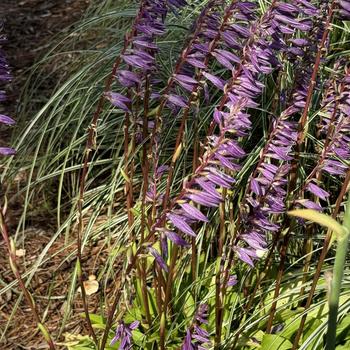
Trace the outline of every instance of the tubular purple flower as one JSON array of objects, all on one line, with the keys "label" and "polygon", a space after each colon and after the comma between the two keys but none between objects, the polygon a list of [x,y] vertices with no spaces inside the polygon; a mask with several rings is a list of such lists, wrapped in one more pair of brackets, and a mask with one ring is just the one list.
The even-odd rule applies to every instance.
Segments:
[{"label": "tubular purple flower", "polygon": [[182,345],[181,350],[203,350],[208,349],[212,345],[209,337],[209,333],[204,329],[203,330],[202,324],[208,324],[208,304],[201,304],[198,308],[196,312],[192,323],[186,331],[186,335]]},{"label": "tubular purple flower", "polygon": [[311,182],[306,186],[306,189],[312,193],[317,197],[321,199],[326,200],[328,196],[329,198],[329,193],[327,192],[317,185]]},{"label": "tubular purple flower", "polygon": [[126,112],[127,112],[130,110],[127,104],[131,103],[131,101],[128,97],[124,96],[121,94],[113,92],[109,92],[105,94],[106,97],[112,104],[113,105],[121,109]]},{"label": "tubular purple flower", "polygon": [[219,89],[222,90],[224,90],[225,82],[224,80],[212,74],[205,72],[203,72],[203,76],[208,79],[211,83]]},{"label": "tubular purple flower", "polygon": [[199,210],[191,205],[187,203],[181,203],[183,204],[179,204],[183,210],[185,214],[186,215],[196,220],[202,221],[204,222],[208,222],[208,218]]},{"label": "tubular purple flower", "polygon": [[12,118],[2,114],[0,114],[0,123],[8,125],[12,125],[16,123],[15,122]]},{"label": "tubular purple flower", "polygon": [[169,213],[167,216],[168,219],[172,222],[174,226],[184,233],[185,233],[193,237],[197,237],[196,236],[195,232],[194,232],[186,221],[186,218],[183,216],[178,215]]},{"label": "tubular purple flower", "polygon": [[173,104],[180,107],[184,108],[188,106],[187,105],[185,98],[181,96],[172,94],[168,96],[168,101]]},{"label": "tubular purple flower", "polygon": [[227,285],[227,287],[231,287],[235,286],[238,282],[237,277],[236,275],[231,275],[228,280]]},{"label": "tubular purple flower", "polygon": [[15,155],[16,154],[16,150],[12,148],[8,147],[0,147],[0,154],[7,156]]},{"label": "tubular purple flower", "polygon": [[163,258],[156,249],[151,246],[147,248],[150,253],[154,258],[156,262],[159,266],[162,269],[167,272],[168,272],[168,267],[166,263]]},{"label": "tubular purple flower", "polygon": [[116,330],[115,335],[110,344],[112,347],[118,340],[120,343],[118,350],[131,350],[133,345],[132,340],[132,331],[139,327],[140,322],[139,321],[135,321],[128,325],[126,325],[123,321],[119,321],[119,323]]},{"label": "tubular purple flower", "polygon": [[189,243],[188,243],[182,238],[174,232],[170,231],[165,231],[165,233],[166,237],[170,239],[173,243],[179,246],[186,247],[190,245]]}]

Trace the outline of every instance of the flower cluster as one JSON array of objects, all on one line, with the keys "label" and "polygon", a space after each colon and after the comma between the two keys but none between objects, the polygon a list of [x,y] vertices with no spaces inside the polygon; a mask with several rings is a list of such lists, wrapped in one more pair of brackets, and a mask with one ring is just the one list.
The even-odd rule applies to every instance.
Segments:
[{"label": "flower cluster", "polygon": [[[157,109],[156,117],[155,121],[149,121],[153,127],[148,129],[152,131],[153,138],[152,149],[152,157],[154,162],[152,178],[148,180],[150,184],[146,199],[150,202],[153,202],[155,206],[159,206],[162,202],[158,198],[163,198],[163,194],[159,193],[157,187],[157,183],[159,179],[159,169],[163,169],[160,173],[164,173],[164,169],[168,167],[163,165],[159,166],[159,135],[161,131],[163,122],[162,114],[165,107],[168,106],[172,112],[178,112],[186,106],[188,110],[191,105],[190,96],[194,96],[195,91],[198,86],[197,80],[198,76],[194,76],[194,68],[198,59],[194,58],[200,54],[197,47],[203,44],[203,39],[200,34],[208,28],[213,28],[218,25],[214,20],[217,16],[218,4],[220,1],[214,1],[209,2],[203,9],[193,25],[195,29],[191,39],[183,49],[175,65],[174,72],[163,90],[158,95],[157,101],[159,105]],[[184,91],[189,90],[192,94],[189,96],[179,96],[177,91],[179,88]],[[190,63],[194,59],[192,67]]]},{"label": "flower cluster", "polygon": [[128,350],[132,349],[132,331],[139,327],[139,321],[135,321],[128,325],[127,325],[122,321],[120,321],[115,333],[115,335],[110,344],[111,346],[115,344],[118,340],[120,343],[118,350]]},{"label": "flower cluster", "polygon": [[[326,91],[322,101],[320,113],[322,116],[320,128],[320,136],[324,137],[323,142],[323,149],[316,165],[308,176],[304,189],[316,197],[316,200],[326,201],[330,194],[321,187],[320,180],[322,172],[328,173],[330,175],[344,177],[348,169],[348,165],[343,163],[350,160],[350,148],[349,144],[350,138],[350,68],[342,62],[337,62],[334,69],[336,75],[326,83]],[[318,210],[322,210],[322,206],[317,202],[307,199],[301,199],[296,202],[306,207]]]},{"label": "flower cluster", "polygon": [[207,324],[208,312],[208,306],[205,304],[201,304],[198,309],[195,315],[193,324],[187,329],[186,335],[184,341],[182,345],[181,350],[203,350],[208,349],[211,345],[208,332],[201,327],[202,324]]},{"label": "flower cluster", "polygon": [[[134,25],[134,33],[133,37],[128,39],[131,45],[126,49],[121,57],[124,64],[124,68],[119,68],[116,73],[116,77],[121,86],[128,88],[136,88],[140,98],[145,93],[144,89],[141,89],[142,85],[147,85],[145,80],[149,73],[157,69],[155,57],[158,50],[156,42],[156,38],[164,34],[165,30],[164,21],[169,9],[180,8],[187,3],[182,0],[174,0],[170,1],[162,0],[142,0],[140,10]],[[106,96],[111,102],[115,106],[126,112],[130,111],[131,98],[115,92],[107,92]]]},{"label": "flower cluster", "polygon": [[[6,42],[6,38],[1,32],[2,28],[2,24],[0,22],[0,102],[6,101],[6,95],[5,91],[1,89],[5,84],[9,82],[12,78],[6,58],[4,53],[2,50],[1,45]],[[7,125],[12,125],[16,122],[12,118],[6,115],[0,113],[0,123]],[[5,155],[14,155],[16,151],[12,148],[8,147],[0,147],[0,154]]]},{"label": "flower cluster", "polygon": [[[161,105],[165,104],[174,111],[178,111],[190,108],[193,95],[195,94],[199,87],[200,73],[196,72],[196,68],[200,70],[206,68],[211,49],[209,49],[210,45],[214,48],[218,39],[218,34],[221,20],[220,9],[222,6],[222,1],[215,0],[208,3],[201,13],[198,19],[195,32],[191,41],[182,52],[176,65],[174,73],[168,83],[162,95]],[[162,113],[160,109],[158,113]]]},{"label": "flower cluster", "polygon": [[[223,88],[225,81],[209,72],[209,63],[211,59],[223,65],[228,72],[234,68],[231,62],[240,62],[239,57],[234,54],[233,49],[238,51],[243,48],[247,38],[240,35],[239,28],[245,28],[242,23],[240,27],[236,22],[240,22],[244,20],[248,22],[256,18],[255,12],[256,4],[252,2],[237,3],[233,2],[224,9],[222,16],[219,15],[222,5],[222,1],[211,1],[203,10],[197,21],[196,28],[192,39],[182,52],[178,61],[175,66],[175,72],[169,80],[168,84],[163,93],[158,110],[159,118],[164,106],[167,105],[172,109],[182,110],[184,116],[188,114],[193,99],[198,98],[199,92],[204,90],[204,97],[207,101],[210,99],[207,82],[203,78]],[[172,231],[170,235],[172,240],[180,241],[179,237]],[[179,95],[179,91],[190,92],[189,97],[183,94]],[[158,159],[158,155],[154,154],[154,159]],[[195,210],[190,205],[192,213]],[[183,246],[185,241],[181,239]]]},{"label": "flower cluster", "polygon": [[[279,52],[287,52],[291,46],[299,46],[299,42],[292,42],[287,44],[284,40],[284,34],[293,34],[298,30],[305,32],[312,28],[310,17],[317,14],[317,9],[307,1],[294,1],[293,4],[274,2],[265,14],[257,21],[248,21],[231,25],[225,36],[225,44],[232,45],[232,49],[237,49],[237,43],[241,42],[245,46],[238,45],[243,54],[238,63],[233,61],[232,77],[229,83],[210,73],[203,74],[214,86],[225,91],[221,102],[214,112],[213,119],[219,127],[219,133],[211,135],[201,164],[197,169],[192,179],[185,183],[177,204],[171,212],[167,213],[168,227],[172,226],[186,235],[195,237],[196,235],[190,225],[196,221],[207,221],[207,217],[191,203],[191,201],[203,207],[217,207],[223,199],[218,188],[229,188],[234,184],[235,180],[230,173],[238,171],[240,167],[237,161],[244,157],[245,153],[239,144],[241,138],[249,134],[251,123],[248,108],[254,108],[258,106],[257,100],[261,93],[264,86],[259,78],[265,74],[269,74],[280,65],[277,58]],[[245,2],[239,5],[247,18],[252,18],[255,7],[253,3]],[[255,251],[248,250],[243,252],[255,258]],[[274,147],[277,153],[281,155],[285,150]],[[237,248],[238,255],[244,260],[242,250]]]},{"label": "flower cluster", "polygon": [[[294,88],[291,92],[289,105],[272,124],[269,139],[260,155],[258,165],[250,179],[247,192],[243,201],[240,218],[241,224],[239,239],[243,246],[236,247],[237,255],[249,265],[253,266],[253,260],[263,254],[267,245],[266,238],[266,233],[279,231],[280,227],[277,222],[280,217],[275,215],[285,213],[285,204],[287,191],[288,177],[291,167],[290,161],[293,159],[291,153],[298,137],[298,127],[297,118],[303,111],[306,103],[309,86],[313,70],[313,65],[317,51],[317,45],[323,33],[324,28],[323,24],[327,14],[326,7],[321,6],[319,14],[313,18],[314,25],[307,38],[290,39],[295,46],[293,50],[288,49],[288,54],[297,55],[294,66],[296,73],[294,80]],[[309,205],[305,201],[304,206]]]}]

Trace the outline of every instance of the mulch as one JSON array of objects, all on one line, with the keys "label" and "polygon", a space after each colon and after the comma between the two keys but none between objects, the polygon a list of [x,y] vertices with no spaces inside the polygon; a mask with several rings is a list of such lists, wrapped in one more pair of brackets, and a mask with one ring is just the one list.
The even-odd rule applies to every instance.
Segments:
[{"label": "mulch", "polygon": [[[20,91],[28,77],[28,70],[48,48],[53,37],[64,29],[76,22],[82,15],[92,0],[0,0],[0,21],[4,23],[4,32],[8,39],[7,43],[2,47],[9,62],[14,80],[6,88],[8,100],[0,105],[0,113],[16,117],[16,110]],[[10,138],[11,128],[0,127],[0,140],[1,146],[8,144]],[[53,83],[48,80],[46,85],[42,87],[43,93],[48,94]]]},{"label": "mulch", "polygon": [[[84,335],[89,334],[82,316],[83,310],[78,284],[76,286],[71,311],[65,324],[62,329],[63,316],[67,313],[67,297],[71,284],[72,274],[75,267],[75,253],[76,246],[73,238],[70,244],[66,244],[65,237],[59,237],[51,246],[45,256],[45,262],[41,264],[30,283],[28,289],[34,298],[37,309],[55,342],[62,344],[66,334],[75,335]],[[48,348],[38,330],[26,301],[22,299],[18,307],[16,304],[21,293],[19,288],[15,286],[0,296],[0,331],[6,335],[0,345],[0,349],[26,349],[31,350]],[[40,255],[51,239],[53,233],[36,228],[26,229],[22,236],[23,240],[19,239],[16,248],[18,252],[17,260],[22,276],[25,271],[29,271],[35,264]],[[102,240],[84,248],[83,258],[84,280],[88,280],[88,276],[97,275],[105,263],[109,253],[108,248]],[[0,267],[1,285],[0,289],[14,281],[14,276],[9,266],[6,249],[4,242],[0,240]],[[88,297],[89,309],[90,313],[100,313],[99,306],[100,291],[102,287],[101,285],[99,291]],[[113,282],[110,282],[104,292],[111,297],[114,293]],[[120,270],[120,262],[116,262],[115,270]],[[56,349],[66,349],[65,345],[58,345]],[[72,258],[67,258],[70,254]]]},{"label": "mulch", "polygon": [[[5,29],[8,39],[4,49],[11,66],[14,79],[8,88],[8,101],[1,107],[0,112],[15,116],[18,94],[27,78],[28,70],[46,50],[52,38],[81,17],[91,0],[0,0],[0,19],[4,19]],[[67,294],[71,284],[71,279],[75,264],[75,260],[66,260],[67,256],[76,249],[75,243],[67,245],[64,237],[59,237],[50,248],[46,256],[50,258],[38,269],[29,286],[29,290],[34,296],[40,315],[45,317],[45,323],[56,341],[62,341],[64,332],[75,334],[86,334],[85,324],[81,319],[82,307],[80,294],[76,292],[71,314],[59,339],[58,337],[63,315],[65,311]],[[20,291],[16,285],[0,296],[0,339],[0,349],[30,349],[48,349],[37,329],[27,304],[22,300],[17,307]],[[31,228],[20,234],[21,238],[17,241],[19,252],[18,261],[22,273],[29,270],[35,263],[42,251],[51,240],[53,233],[49,228],[41,225],[33,220]],[[109,251],[102,240],[84,250],[84,268],[87,275],[97,275],[100,267],[104,264]],[[0,290],[15,280],[9,265],[4,243],[0,238]],[[89,303],[92,312],[98,311],[99,304],[98,299],[99,292],[89,297]],[[0,139],[2,144],[10,142],[9,128],[0,128]],[[105,292],[113,293],[113,283]],[[49,92],[51,84],[49,80],[45,89]],[[12,233],[15,226],[12,222],[10,226]],[[57,348],[64,349],[64,345]]]}]

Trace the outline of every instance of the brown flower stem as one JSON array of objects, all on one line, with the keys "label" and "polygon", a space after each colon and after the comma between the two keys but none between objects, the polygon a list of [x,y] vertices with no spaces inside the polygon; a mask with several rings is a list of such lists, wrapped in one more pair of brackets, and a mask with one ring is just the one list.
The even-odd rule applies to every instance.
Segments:
[{"label": "brown flower stem", "polygon": [[[125,190],[126,202],[128,221],[128,225],[129,229],[132,227],[134,220],[133,214],[131,210],[133,206],[133,187],[131,181],[131,177],[129,171],[129,153],[130,153],[129,149],[130,139],[129,134],[130,124],[130,120],[129,113],[126,113],[124,120],[124,171],[127,176],[127,179],[125,179]],[[131,230],[130,235],[131,240],[135,239],[132,231]]]},{"label": "brown flower stem", "polygon": [[[305,184],[301,190],[300,193],[304,191],[309,179],[315,177],[317,181],[321,181],[322,173],[321,166],[326,158],[329,150],[333,143],[335,129],[334,124],[339,104],[339,99],[334,100],[334,107],[329,123],[329,127],[327,132],[323,149],[320,157],[316,165],[305,181]],[[306,283],[307,279],[307,274],[310,268],[312,256],[312,232],[309,231],[313,229],[311,226],[307,231],[308,238],[305,241],[305,254],[306,256],[304,265],[303,272],[302,286]],[[303,296],[305,292],[305,287],[300,288],[300,296]],[[341,95],[344,89],[344,84],[341,84],[340,88],[339,95]]]},{"label": "brown flower stem", "polygon": [[[167,206],[170,194],[170,190],[173,178],[175,164],[178,158],[177,154],[180,149],[186,122],[188,118],[191,106],[198,97],[200,86],[198,83],[193,89],[189,98],[187,105],[182,114],[181,122],[176,139],[176,142],[172,159],[169,169],[166,188],[163,203],[163,211],[166,207]],[[207,66],[211,57],[211,53],[215,50],[221,38],[221,35],[233,13],[233,4],[238,0],[232,0],[231,4],[227,7],[221,24],[217,34],[211,42],[209,46],[209,51],[206,55],[204,62],[204,65]],[[200,70],[197,74],[195,80],[199,81],[203,75],[203,70]]]},{"label": "brown flower stem", "polygon": [[280,250],[280,262],[276,279],[276,284],[274,292],[273,302],[271,306],[268,320],[266,328],[266,333],[270,333],[272,328],[273,323],[277,305],[277,299],[279,295],[281,284],[282,279],[284,271],[285,263],[287,254],[287,250],[290,237],[291,236],[287,233],[284,238],[283,243]]},{"label": "brown flower stem", "polygon": [[99,99],[98,103],[89,128],[85,150],[83,158],[83,164],[80,179],[79,192],[79,196],[77,204],[78,218],[78,226],[76,242],[77,242],[77,271],[82,297],[82,301],[89,334],[92,337],[97,349],[100,349],[96,335],[91,323],[86,296],[82,266],[82,238],[84,230],[83,213],[84,193],[85,193],[88,170],[89,166],[88,166],[92,151],[96,148],[96,130],[99,117],[104,107],[105,101],[105,94],[110,90],[113,80],[118,68],[122,61],[122,56],[126,51],[136,32],[136,23],[141,19],[145,5],[142,1],[138,14],[135,19],[131,32],[125,36],[123,49],[114,62],[112,70],[105,83],[104,92]]},{"label": "brown flower stem", "polygon": [[[328,10],[325,27],[316,55],[313,70],[308,88],[305,104],[302,115],[299,121],[299,130],[297,140],[296,151],[295,156],[292,162],[290,175],[289,188],[289,193],[293,192],[296,186],[297,176],[297,172],[300,160],[300,155],[305,137],[304,133],[307,122],[309,110],[311,103],[322,56],[329,33],[331,21],[332,19],[335,6],[335,1],[333,1]],[[267,334],[271,331],[277,304],[277,299],[279,295],[280,287],[283,275],[284,268],[290,233],[288,232],[284,238],[280,251],[280,255],[281,259],[278,272],[274,294],[274,300],[271,307],[267,327]]]},{"label": "brown flower stem", "polygon": [[309,110],[311,103],[318,73],[319,67],[320,67],[321,59],[330,30],[330,25],[333,17],[333,13],[336,5],[336,1],[333,1],[328,10],[327,17],[325,25],[325,29],[323,33],[322,38],[317,51],[316,55],[315,62],[307,94],[305,105],[302,116],[299,121],[299,129],[297,141],[297,146],[296,153],[292,166],[290,180],[290,187],[292,191],[295,189],[297,178],[297,172],[299,165],[300,154],[302,150],[302,146],[305,136],[305,127],[307,123]]},{"label": "brown flower stem", "polygon": [[[133,186],[134,166],[135,143],[136,125],[135,120],[135,116],[138,112],[138,104],[139,100],[137,97],[136,100],[134,111],[125,113],[124,124],[124,171],[126,176],[125,181],[125,187],[126,207],[127,211],[128,221],[129,234],[131,241],[135,241],[135,233],[133,228],[134,220],[134,215],[132,210],[134,203],[134,190]],[[127,97],[132,101],[132,93],[131,89],[128,89]],[[132,111],[132,106],[129,104],[129,110]],[[131,136],[130,133],[131,129],[132,131]],[[131,67],[128,68],[131,70]]]},{"label": "brown flower stem", "polygon": [[2,236],[6,245],[7,250],[9,255],[9,261],[11,269],[17,280],[19,286],[23,294],[25,299],[31,310],[34,320],[48,345],[51,350],[56,350],[54,342],[47,328],[41,321],[33,298],[26,286],[19,271],[19,267],[17,263],[16,250],[14,243],[10,238],[5,220],[4,214],[2,208],[0,208],[0,228]]},{"label": "brown flower stem", "polygon": [[224,189],[222,195],[223,201],[220,205],[219,209],[220,221],[219,233],[218,244],[218,259],[220,259],[218,264],[215,279],[215,284],[216,288],[215,293],[215,318],[216,322],[215,327],[215,338],[214,349],[219,349],[221,341],[222,329],[222,323],[224,314],[223,303],[223,299],[224,295],[222,292],[222,284],[221,280],[222,272],[222,263],[224,263],[223,254],[223,250],[225,238],[225,200],[227,192],[227,189]]},{"label": "brown flower stem", "polygon": [[147,143],[145,141],[148,135],[148,113],[149,105],[150,89],[150,85],[149,76],[146,77],[145,95],[144,102],[143,121],[143,125],[142,134],[143,138],[142,163],[143,185],[142,192],[141,215],[141,243],[142,245],[145,237],[146,217],[145,206],[146,208],[146,195],[148,188],[149,164]]},{"label": "brown flower stem", "polygon": [[[199,145],[198,124],[198,115],[199,109],[197,105],[197,111],[194,124],[194,132],[193,151],[192,172],[196,172],[195,171],[199,164]],[[191,241],[191,250],[192,248],[191,261],[192,279],[193,283],[196,280],[197,276],[197,255],[196,238],[192,236]],[[194,229],[196,232],[197,225],[198,224],[194,224]]]},{"label": "brown flower stem", "polygon": [[[148,188],[149,165],[147,143],[145,141],[143,146],[142,161],[143,185],[142,195],[141,212],[141,237],[140,244],[142,245],[145,237],[146,219],[146,195]],[[142,291],[143,301],[145,309],[147,321],[150,326],[151,323],[151,317],[149,309],[149,305],[147,288],[146,275],[146,261],[143,259],[140,263],[140,269],[142,285]],[[144,142],[148,134],[148,112],[149,108],[150,86],[149,75],[146,77],[145,92],[143,114],[143,128],[142,133]]]},{"label": "brown flower stem", "polygon": [[[328,230],[326,236],[324,240],[323,246],[314,275],[312,283],[304,309],[305,312],[310,308],[317,285],[318,280],[321,274],[322,266],[327,254],[329,249],[332,236],[332,231]],[[350,181],[350,169],[348,169],[345,179],[338,197],[336,201],[335,207],[332,216],[334,218],[336,218],[338,214],[342,201],[348,189]],[[292,350],[296,350],[298,347],[299,341],[303,331],[305,324],[307,313],[302,316],[300,323],[297,334],[295,336]]]},{"label": "brown flower stem", "polygon": [[161,350],[165,350],[165,348],[166,322],[168,306],[171,298],[171,292],[176,265],[177,258],[179,249],[177,245],[174,244],[173,247],[171,259],[166,287],[164,300],[162,313],[163,312],[162,316],[163,322],[161,322],[160,329],[160,346]]}]

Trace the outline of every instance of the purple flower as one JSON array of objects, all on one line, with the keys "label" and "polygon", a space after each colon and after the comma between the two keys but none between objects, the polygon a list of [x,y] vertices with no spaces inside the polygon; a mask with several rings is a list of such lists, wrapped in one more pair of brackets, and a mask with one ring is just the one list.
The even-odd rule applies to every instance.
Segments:
[{"label": "purple flower", "polygon": [[118,350],[131,350],[133,345],[132,340],[132,331],[139,327],[140,322],[139,321],[135,321],[128,325],[126,325],[123,321],[119,321],[119,323],[116,330],[115,335],[110,344],[111,346],[115,344],[118,340],[120,342]]},{"label": "purple flower", "polygon": [[8,147],[0,147],[0,154],[7,156],[11,155],[15,155],[16,154],[16,150],[12,148]]},{"label": "purple flower", "polygon": [[11,118],[5,115],[1,114],[0,115],[0,123],[6,124],[7,125],[11,125],[15,124],[15,121]]},{"label": "purple flower", "polygon": [[236,285],[238,283],[237,278],[237,276],[235,275],[231,275],[229,278],[228,282],[227,283],[227,287],[231,287]]},{"label": "purple flower", "polygon": [[321,205],[310,200],[304,199],[294,201],[298,204],[300,204],[304,207],[308,209],[313,209],[319,211],[323,210],[322,209]]},{"label": "purple flower", "polygon": [[208,349],[212,345],[209,337],[209,333],[204,329],[203,329],[202,325],[208,323],[208,308],[207,304],[201,304],[198,308],[195,314],[194,319],[190,327],[186,331],[186,335],[182,345],[181,350],[203,350]]},{"label": "purple flower", "polygon": [[165,231],[165,233],[166,237],[170,239],[173,243],[179,246],[185,247],[190,245],[188,243],[182,238],[177,234],[175,232],[169,231]]},{"label": "purple flower", "polygon": [[339,11],[341,18],[345,20],[349,20],[350,18],[350,2],[347,0],[340,0],[339,3],[340,10]]},{"label": "purple flower", "polygon": [[[1,44],[5,42],[7,38],[3,35],[1,35],[2,25],[1,20],[0,22],[0,82],[1,84],[5,84],[9,82],[12,78],[7,61],[3,52],[1,49]],[[11,125],[15,124],[15,121],[10,117],[6,115],[2,114],[0,114],[0,123],[7,125]],[[17,152],[12,148],[8,147],[0,147],[0,154],[3,155],[8,156],[13,155]],[[5,91],[1,90],[0,93],[0,102],[2,102],[6,100],[6,96]]]},{"label": "purple flower", "polygon": [[191,205],[187,203],[182,203],[184,204],[180,204],[181,208],[182,208],[185,215],[188,216],[193,219],[196,220],[207,222],[208,222],[208,218],[199,210]]},{"label": "purple flower", "polygon": [[160,255],[156,249],[150,246],[148,249],[151,254],[155,259],[155,260],[160,267],[161,268],[165,271],[168,272],[168,267],[162,256]]},{"label": "purple flower", "polygon": [[224,89],[225,81],[222,79],[212,74],[205,72],[203,72],[203,76],[208,79],[211,83],[219,89],[222,90]]},{"label": "purple flower", "polygon": [[172,94],[168,96],[168,101],[173,104],[179,107],[183,108],[187,107],[187,104],[185,98],[181,96]]},{"label": "purple flower", "polygon": [[328,196],[329,198],[329,193],[327,192],[317,185],[311,182],[307,185],[306,189],[310,192],[312,193],[317,197],[321,199],[326,200]]},{"label": "purple flower", "polygon": [[188,220],[185,216],[182,216],[177,214],[173,214],[169,213],[168,215],[167,213],[167,218],[171,221],[174,226],[184,233],[189,235],[193,237],[197,237],[196,236],[195,232],[191,229],[190,225],[185,221]]},{"label": "purple flower", "polygon": [[129,110],[128,104],[132,103],[131,102],[131,101],[128,97],[124,96],[121,94],[113,92],[109,92],[105,94],[106,98],[115,106],[118,107],[124,111],[128,112]]},{"label": "purple flower", "polygon": [[141,83],[141,79],[140,78],[136,73],[126,70],[119,70],[117,74],[119,81],[123,86],[127,87],[131,87],[137,85]]}]

